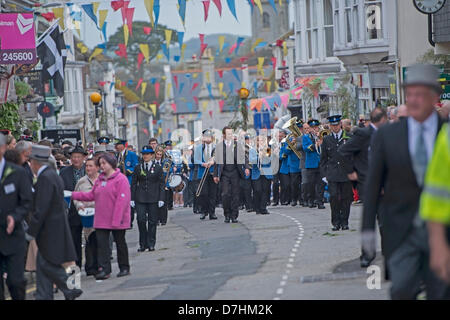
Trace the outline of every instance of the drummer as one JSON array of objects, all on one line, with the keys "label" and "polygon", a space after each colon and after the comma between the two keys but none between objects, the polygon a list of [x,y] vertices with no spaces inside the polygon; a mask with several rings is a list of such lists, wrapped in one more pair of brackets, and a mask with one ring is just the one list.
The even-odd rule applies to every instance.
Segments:
[{"label": "drummer", "polygon": [[[93,217],[85,218],[82,216],[83,231],[86,242],[85,253],[85,271],[87,276],[94,276],[98,273],[97,252],[97,243],[95,231],[93,227]],[[99,168],[96,163],[96,158],[90,156],[85,163],[85,167],[86,175],[81,178],[76,185],[74,190],[86,192],[91,191],[92,188],[99,175]],[[95,207],[95,202],[85,202],[74,200],[74,205],[79,213],[86,213],[93,210]]]}]

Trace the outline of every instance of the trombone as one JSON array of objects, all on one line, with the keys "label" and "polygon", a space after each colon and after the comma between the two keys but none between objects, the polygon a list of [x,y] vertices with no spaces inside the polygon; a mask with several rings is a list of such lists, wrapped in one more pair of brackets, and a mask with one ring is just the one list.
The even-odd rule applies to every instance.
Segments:
[{"label": "trombone", "polygon": [[[196,193],[196,197],[199,197],[200,195],[207,177],[208,176],[211,165],[207,164],[209,165],[206,167],[199,184]],[[214,161],[214,157],[211,157],[209,161],[208,162],[212,160]]]}]

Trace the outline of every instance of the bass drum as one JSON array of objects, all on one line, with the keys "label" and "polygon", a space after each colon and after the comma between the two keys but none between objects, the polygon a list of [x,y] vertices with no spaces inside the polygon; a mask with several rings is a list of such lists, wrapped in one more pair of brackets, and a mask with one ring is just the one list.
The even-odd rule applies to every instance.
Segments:
[{"label": "bass drum", "polygon": [[177,192],[181,192],[185,189],[186,185],[181,176],[179,175],[172,175],[169,179],[169,186],[173,191]]}]

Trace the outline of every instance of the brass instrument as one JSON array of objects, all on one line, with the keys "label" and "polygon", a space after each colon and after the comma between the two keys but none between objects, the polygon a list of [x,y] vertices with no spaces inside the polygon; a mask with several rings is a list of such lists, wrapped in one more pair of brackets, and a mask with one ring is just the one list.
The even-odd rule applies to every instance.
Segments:
[{"label": "brass instrument", "polygon": [[[301,153],[297,150],[296,145],[296,139],[301,136],[302,136],[302,134],[296,123],[297,123],[297,117],[294,117],[289,120],[283,125],[282,129],[287,129],[292,132],[285,138],[287,143],[290,148],[296,155],[300,160],[302,158]],[[295,142],[292,142],[293,138]]]},{"label": "brass instrument", "polygon": [[322,139],[326,136],[331,134],[331,131],[328,129],[323,129],[319,131],[318,136],[321,140]]},{"label": "brass instrument", "polygon": [[[196,192],[196,197],[199,197],[203,188],[204,184],[209,173],[210,167],[212,167],[208,165],[207,167],[206,167],[201,179]],[[212,160],[214,161],[214,157],[211,157],[209,161],[208,159],[208,162]]]},{"label": "brass instrument", "polygon": [[164,173],[166,173],[166,176],[164,185],[167,191],[167,184],[168,180],[171,175],[170,172],[172,168],[173,162],[173,161],[170,155],[166,152],[165,154],[165,158],[167,158],[167,160],[168,161],[164,162],[163,168],[162,168]]}]

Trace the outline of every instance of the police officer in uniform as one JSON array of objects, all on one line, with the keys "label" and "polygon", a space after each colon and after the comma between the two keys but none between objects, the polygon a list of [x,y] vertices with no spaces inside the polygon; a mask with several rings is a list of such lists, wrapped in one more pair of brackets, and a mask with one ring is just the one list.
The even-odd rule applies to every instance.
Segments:
[{"label": "police officer in uniform", "polygon": [[131,206],[136,208],[137,216],[137,220],[139,231],[139,247],[138,252],[142,252],[146,250],[154,251],[156,239],[156,232],[158,221],[158,216],[159,208],[163,207],[165,198],[163,174],[162,167],[157,164],[153,158],[154,150],[149,146],[144,146],[141,152],[143,161],[135,167],[132,177],[131,192]]},{"label": "police officer in uniform", "polygon": [[315,119],[308,120],[309,130],[309,134],[304,134],[302,139],[303,145],[303,149],[305,152],[305,173],[304,177],[307,190],[306,191],[307,200],[310,208],[318,207],[320,209],[325,209],[323,202],[323,195],[324,189],[319,167],[320,157],[320,146],[322,142],[319,139],[318,135],[320,122]]},{"label": "police officer in uniform", "polygon": [[331,128],[331,133],[324,137],[321,147],[321,152],[320,167],[322,176],[327,178],[330,195],[331,216],[332,230],[336,231],[342,228],[342,230],[349,230],[348,223],[353,194],[351,181],[348,178],[344,169],[344,165],[342,157],[337,149],[346,142],[349,138],[346,133],[342,128],[340,115],[335,115],[327,118]]},{"label": "police officer in uniform", "polygon": [[110,138],[106,137],[101,137],[97,140],[99,144],[99,145],[103,145],[105,146],[109,144],[110,142]]}]

